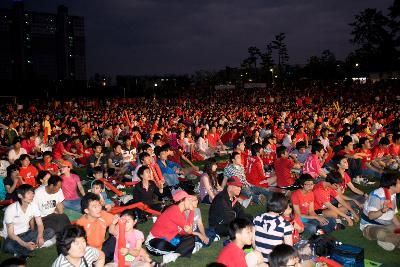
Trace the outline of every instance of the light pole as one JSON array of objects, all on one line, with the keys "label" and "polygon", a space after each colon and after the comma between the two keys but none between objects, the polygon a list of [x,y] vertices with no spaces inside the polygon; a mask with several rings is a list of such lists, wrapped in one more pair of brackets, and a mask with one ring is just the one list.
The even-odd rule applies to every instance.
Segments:
[{"label": "light pole", "polygon": [[157,83],[154,83],[153,92],[153,97],[155,100],[156,94],[156,92],[155,94],[156,90],[156,89],[158,85]]},{"label": "light pole", "polygon": [[272,86],[274,83],[274,72],[273,68],[270,68],[270,70],[272,78]]}]

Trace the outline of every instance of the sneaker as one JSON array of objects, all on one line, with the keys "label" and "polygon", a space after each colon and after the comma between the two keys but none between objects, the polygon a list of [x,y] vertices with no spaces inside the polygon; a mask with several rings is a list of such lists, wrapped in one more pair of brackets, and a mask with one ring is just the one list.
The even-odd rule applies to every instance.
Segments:
[{"label": "sneaker", "polygon": [[249,205],[252,199],[252,196],[249,196],[251,197],[242,201],[242,206],[245,208],[247,208]]},{"label": "sneaker", "polygon": [[394,244],[389,242],[377,241],[377,244],[382,248],[387,251],[393,251],[395,249],[395,245]]},{"label": "sneaker", "polygon": [[41,248],[45,248],[53,246],[56,242],[56,238],[54,235],[54,237],[50,239],[45,241],[41,247]]},{"label": "sneaker", "polygon": [[198,252],[203,246],[200,242],[195,242],[195,246],[192,252],[192,254],[194,254]]},{"label": "sneaker", "polygon": [[162,264],[167,264],[171,262],[175,262],[176,260],[179,256],[179,254],[177,253],[169,253],[165,255],[163,255],[163,259]]},{"label": "sneaker", "polygon": [[217,233],[214,239],[214,242],[216,242],[220,240],[221,238]]},{"label": "sneaker", "polygon": [[359,177],[355,177],[354,179],[353,177],[353,182],[360,185],[363,181],[363,178]]},{"label": "sneaker", "polygon": [[335,227],[335,231],[344,230],[346,228],[345,225],[341,224],[342,223],[337,223]]}]

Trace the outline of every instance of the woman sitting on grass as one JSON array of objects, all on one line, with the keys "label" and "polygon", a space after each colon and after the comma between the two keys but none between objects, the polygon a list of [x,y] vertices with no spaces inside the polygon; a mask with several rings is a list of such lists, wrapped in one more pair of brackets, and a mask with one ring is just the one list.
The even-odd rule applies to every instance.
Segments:
[{"label": "woman sitting on grass", "polygon": [[200,178],[200,194],[201,202],[207,204],[211,204],[216,194],[218,194],[221,190],[222,192],[222,187],[219,185],[217,177],[217,164],[215,158],[211,158],[207,160],[206,160],[203,171],[205,171],[204,172]]},{"label": "woman sitting on grass", "polygon": [[[182,190],[176,190],[173,194],[173,199],[175,204],[166,209],[158,218],[150,231],[145,243],[148,250],[155,255],[163,255],[163,263],[166,264],[170,262],[174,262],[179,256],[188,257],[191,255],[195,245],[195,237],[192,233],[192,227],[194,220],[194,214],[192,204],[192,197]],[[189,216],[185,216],[185,211],[189,211]]]}]

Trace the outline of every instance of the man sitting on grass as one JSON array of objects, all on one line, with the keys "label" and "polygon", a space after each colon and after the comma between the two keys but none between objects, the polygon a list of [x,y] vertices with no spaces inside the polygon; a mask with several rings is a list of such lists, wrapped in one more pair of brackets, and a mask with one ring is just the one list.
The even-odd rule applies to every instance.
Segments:
[{"label": "man sitting on grass", "polygon": [[349,217],[348,211],[350,211],[353,216],[355,221],[358,221],[359,219],[356,213],[346,200],[337,192],[337,190],[342,182],[342,177],[338,172],[334,171],[329,173],[325,181],[321,181],[315,186],[313,190],[315,202],[314,208],[316,214],[335,219],[341,218],[345,220],[349,226],[353,226],[353,220]]},{"label": "man sitting on grass", "polygon": [[363,234],[363,236],[369,240],[377,240],[377,244],[385,250],[390,251],[394,250],[396,247],[400,249],[400,236],[399,232],[400,226],[400,222],[396,215],[397,209],[397,203],[396,194],[400,193],[400,173],[385,173],[382,177],[380,187],[372,192],[370,194],[364,206],[363,212],[361,216],[360,228]]},{"label": "man sitting on grass", "polygon": [[[24,256],[29,256],[33,250],[43,247],[47,247],[55,244],[55,239],[51,240],[54,236],[54,230],[50,228],[44,229],[43,223],[40,214],[40,212],[36,205],[32,204],[35,195],[33,187],[27,184],[23,184],[17,188],[18,201],[8,206],[5,212],[3,223],[4,227],[1,235],[5,238],[4,243],[4,250],[9,253]],[[34,219],[37,227],[37,230],[32,229],[30,225],[31,219]]]}]

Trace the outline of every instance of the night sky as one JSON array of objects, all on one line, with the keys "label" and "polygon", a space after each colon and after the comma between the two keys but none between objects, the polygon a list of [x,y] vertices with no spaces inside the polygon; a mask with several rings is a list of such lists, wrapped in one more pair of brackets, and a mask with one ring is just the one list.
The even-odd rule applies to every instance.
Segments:
[{"label": "night sky", "polygon": [[[218,1],[214,0],[66,0],[25,0],[25,9],[35,11],[56,12],[57,5],[62,4],[67,6],[71,15],[84,16],[86,31],[87,69],[89,78],[93,73],[124,74],[179,74],[190,73],[200,69],[214,70],[229,66],[240,66],[241,61],[247,56],[247,49],[250,45],[262,48],[280,32],[285,32],[287,36],[287,43],[291,64],[304,64],[309,56],[321,54],[322,50],[329,49],[335,53],[338,59],[343,59],[353,48],[349,41],[351,29],[348,25],[360,11],[368,7],[380,9],[387,13],[387,8],[392,4],[392,0],[235,0]],[[0,0],[0,7],[11,7],[11,1]]]}]

